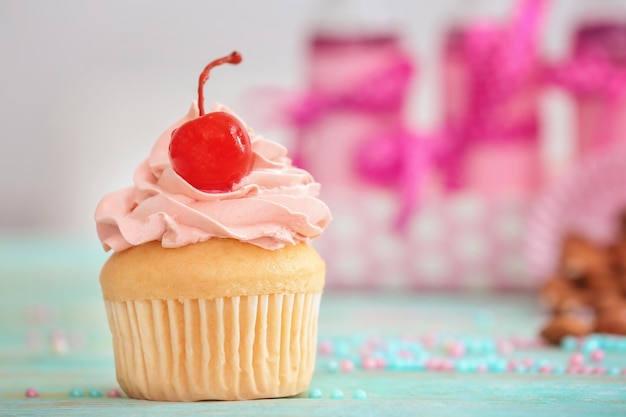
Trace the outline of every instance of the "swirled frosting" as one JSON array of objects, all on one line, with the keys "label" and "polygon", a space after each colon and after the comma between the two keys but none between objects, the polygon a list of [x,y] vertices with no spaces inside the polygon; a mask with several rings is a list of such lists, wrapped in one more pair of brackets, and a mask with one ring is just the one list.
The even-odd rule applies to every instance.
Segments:
[{"label": "swirled frosting", "polygon": [[[209,193],[197,190],[175,172],[170,162],[168,150],[172,131],[183,123],[198,117],[198,108],[194,102],[186,116],[163,133],[154,146],[149,157],[140,164],[134,175],[134,186],[110,193],[104,196],[96,208],[95,217],[98,235],[105,250],[121,251],[151,241],[160,241],[163,247],[173,248],[204,241],[213,238],[232,238],[272,250],[300,242],[309,242],[320,235],[332,217],[327,206],[317,198],[320,186],[309,173],[292,165],[285,147],[254,134],[252,130],[246,127],[250,137],[254,158],[253,170],[233,187],[232,191]],[[211,110],[232,112],[217,103]]]}]

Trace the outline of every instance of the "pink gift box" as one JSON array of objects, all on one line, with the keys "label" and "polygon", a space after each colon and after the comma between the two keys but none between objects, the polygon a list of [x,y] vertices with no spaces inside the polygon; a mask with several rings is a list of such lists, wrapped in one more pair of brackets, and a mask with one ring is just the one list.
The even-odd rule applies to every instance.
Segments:
[{"label": "pink gift box", "polygon": [[294,119],[299,128],[297,142],[298,162],[310,171],[326,190],[345,186],[360,188],[365,186],[356,166],[357,155],[367,142],[378,137],[387,135],[404,128],[404,107],[413,73],[413,65],[410,58],[402,48],[399,38],[393,35],[384,35],[355,36],[340,37],[314,36],[310,45],[308,72],[308,96],[295,110]]},{"label": "pink gift box", "polygon": [[[505,53],[509,45],[501,40],[507,36],[508,28],[478,24],[469,28],[457,28],[449,32],[445,40],[442,60],[443,102],[444,123],[448,128],[452,147],[459,147],[461,155],[452,161],[444,160],[443,165],[455,164],[456,174],[461,181],[452,185],[477,192],[488,198],[517,198],[526,199],[535,194],[542,184],[544,176],[540,152],[538,101],[540,86],[540,66],[534,56],[534,49],[526,50],[526,60],[517,73],[506,69],[508,59],[514,59]],[[518,65],[511,61],[510,66]],[[450,169],[444,165],[444,171]]]},{"label": "pink gift box", "polygon": [[[600,150],[616,142],[626,142],[626,23],[596,22],[581,25],[574,35],[572,55],[572,64],[585,63],[578,68],[582,77],[587,77],[586,86],[569,84],[575,96],[577,143],[577,152],[579,156]],[[588,69],[582,69],[586,65]]]},{"label": "pink gift box", "polygon": [[[411,131],[405,126],[404,109],[413,67],[397,36],[333,37],[317,36],[312,39],[309,52],[307,94],[291,110],[291,125],[297,127],[296,160],[322,184],[322,197],[333,211],[334,223],[315,244],[327,262],[329,287],[380,289],[529,289],[536,283],[527,280],[523,254],[524,234],[530,196],[536,192],[542,181],[537,106],[539,75],[532,42],[513,46],[513,55],[506,59],[510,44],[499,40],[517,32],[493,26],[452,33],[444,50],[445,129],[429,138]],[[440,178],[457,181],[454,192],[441,194]]]}]

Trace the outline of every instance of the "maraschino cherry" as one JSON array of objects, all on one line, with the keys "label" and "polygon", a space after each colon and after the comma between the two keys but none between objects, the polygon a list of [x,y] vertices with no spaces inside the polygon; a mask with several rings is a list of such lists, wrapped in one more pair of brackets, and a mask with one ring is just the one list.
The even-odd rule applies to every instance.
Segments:
[{"label": "maraschino cherry", "polygon": [[226,112],[210,112],[205,115],[204,106],[203,87],[209,77],[209,73],[212,68],[225,63],[238,64],[241,60],[241,55],[236,51],[227,56],[216,60],[207,65],[199,77],[198,94],[199,117],[183,124],[173,131],[169,149],[169,155],[174,171],[195,188],[205,192],[226,192],[231,191],[234,184],[238,182],[249,173],[252,167],[253,156],[249,137],[245,129],[237,118]]}]

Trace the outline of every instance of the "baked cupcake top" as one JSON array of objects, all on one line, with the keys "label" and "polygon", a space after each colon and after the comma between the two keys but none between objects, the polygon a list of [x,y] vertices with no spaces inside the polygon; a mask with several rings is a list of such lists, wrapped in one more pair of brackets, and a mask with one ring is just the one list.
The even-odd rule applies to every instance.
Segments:
[{"label": "baked cupcake top", "polygon": [[231,238],[272,250],[303,242],[308,243],[320,235],[331,219],[329,207],[317,198],[321,187],[308,172],[293,166],[285,148],[256,134],[227,108],[219,104],[214,105],[209,112],[224,112],[233,116],[242,124],[250,139],[252,153],[250,170],[227,190],[203,191],[193,186],[174,169],[170,155],[170,145],[174,131],[186,122],[199,118],[199,106],[194,102],[187,114],[159,137],[148,158],[139,165],[134,176],[134,186],[110,193],[104,196],[96,208],[95,217],[98,235],[105,250],[112,249],[117,252],[152,241],[160,241],[163,247],[175,248],[215,238]]}]

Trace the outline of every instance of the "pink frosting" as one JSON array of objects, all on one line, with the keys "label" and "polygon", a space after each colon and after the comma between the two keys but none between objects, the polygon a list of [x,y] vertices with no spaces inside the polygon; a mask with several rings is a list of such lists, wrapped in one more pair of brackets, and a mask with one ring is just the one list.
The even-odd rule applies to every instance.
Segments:
[{"label": "pink frosting", "polygon": [[[168,151],[172,131],[183,123],[198,117],[198,109],[195,102],[186,116],[162,134],[156,143],[148,159],[143,161],[134,174],[134,186],[105,195],[96,208],[95,217],[98,235],[105,250],[121,251],[151,241],[161,241],[163,247],[173,248],[204,241],[214,237],[223,238],[232,238],[272,250],[300,242],[307,242],[321,235],[331,218],[329,208],[317,198],[320,186],[309,173],[292,165],[285,148],[279,144],[264,139],[248,128],[254,155],[253,170],[228,192],[207,193],[195,189],[174,171],[170,162]],[[217,103],[210,111],[231,111]]]}]

